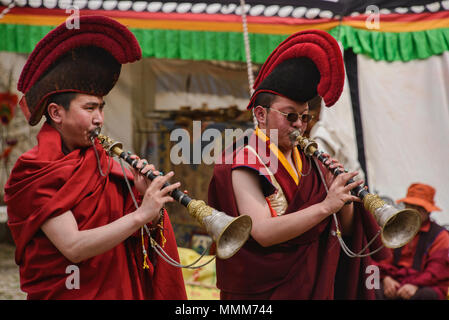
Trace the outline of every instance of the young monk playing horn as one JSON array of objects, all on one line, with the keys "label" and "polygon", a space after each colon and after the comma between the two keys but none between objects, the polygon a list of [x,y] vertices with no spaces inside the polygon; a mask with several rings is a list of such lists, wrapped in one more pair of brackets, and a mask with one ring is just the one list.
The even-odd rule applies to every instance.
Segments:
[{"label": "young monk playing horn", "polygon": [[[172,257],[179,260],[174,234],[167,214],[161,214],[164,204],[173,200],[169,194],[179,183],[160,189],[172,175],[160,176],[151,182],[135,171],[126,174],[133,183],[132,191],[140,204],[137,210],[126,186],[120,165],[111,159],[100,145],[89,138],[89,132],[103,125],[105,104],[103,98],[115,85],[123,63],[133,62],[141,58],[141,49],[133,34],[124,26],[109,18],[98,16],[81,16],[79,29],[68,29],[62,24],[42,39],[31,54],[21,74],[18,87],[24,94],[20,104],[30,125],[36,125],[44,113],[47,119],[38,135],[38,144],[19,158],[5,187],[5,197],[8,213],[8,224],[16,245],[16,262],[20,267],[21,289],[28,294],[29,299],[186,299],[181,271],[167,264],[148,248],[148,237],[138,231],[145,225],[156,231],[151,235],[160,243],[165,238],[165,251]],[[139,167],[144,173],[155,167],[139,161]]]},{"label": "young monk playing horn", "polygon": [[[236,145],[231,159],[227,158],[215,166],[209,189],[209,204],[231,215],[248,214],[253,220],[251,237],[238,253],[228,260],[217,259],[217,284],[223,299],[374,299],[374,291],[365,287],[365,270],[370,263],[368,259],[350,259],[342,254],[337,236],[342,231],[350,248],[358,253],[378,231],[378,227],[372,216],[361,207],[360,199],[350,194],[350,190],[363,182],[357,181],[346,185],[348,180],[356,176],[357,172],[342,173],[335,178],[323,165],[307,158],[291,139],[292,131],[298,131],[303,134],[310,119],[307,102],[318,94],[322,96],[327,106],[333,105],[341,94],[344,81],[343,59],[337,42],[326,32],[311,30],[292,35],[274,50],[260,70],[248,108],[253,110],[258,124],[254,133],[247,137],[240,147]],[[329,159],[331,168],[341,165],[335,159]],[[377,240],[370,248],[376,248],[382,244]],[[335,212],[339,228],[332,216]]]}]

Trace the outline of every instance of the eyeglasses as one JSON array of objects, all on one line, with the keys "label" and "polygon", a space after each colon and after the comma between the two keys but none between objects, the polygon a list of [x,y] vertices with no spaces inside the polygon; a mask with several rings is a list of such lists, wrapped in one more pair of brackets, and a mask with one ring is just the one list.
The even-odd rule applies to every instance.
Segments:
[{"label": "eyeglasses", "polygon": [[295,112],[285,113],[276,109],[272,109],[272,108],[270,109],[276,111],[284,116],[285,116],[288,121],[293,123],[295,122],[300,118],[302,123],[307,123],[314,118],[314,116],[310,114],[302,114]]}]

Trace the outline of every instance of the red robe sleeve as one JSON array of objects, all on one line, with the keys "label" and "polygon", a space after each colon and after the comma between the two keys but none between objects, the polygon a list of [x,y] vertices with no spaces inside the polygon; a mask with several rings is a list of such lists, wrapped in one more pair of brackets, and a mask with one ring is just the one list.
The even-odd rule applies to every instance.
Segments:
[{"label": "red robe sleeve", "polygon": [[[132,236],[108,251],[78,263],[80,284],[78,290],[68,290],[65,283],[68,276],[66,272],[67,265],[73,265],[53,244],[40,229],[43,223],[49,219],[70,210],[73,214],[80,230],[87,230],[106,225],[135,210],[134,204],[125,185],[120,165],[106,156],[104,149],[97,145],[102,170],[110,174],[103,176],[99,174],[96,157],[93,148],[76,150],[66,155],[61,152],[61,140],[59,132],[45,123],[38,135],[38,146],[21,156],[17,162],[5,187],[5,201],[8,207],[8,222],[16,247],[16,262],[20,268],[21,289],[28,294],[28,299],[82,299],[86,300],[101,299],[186,299],[181,270],[164,264],[156,258],[152,269],[143,269],[142,247],[140,237]],[[179,260],[173,230],[166,214],[164,224],[164,235],[167,240],[165,249],[170,256]]]}]

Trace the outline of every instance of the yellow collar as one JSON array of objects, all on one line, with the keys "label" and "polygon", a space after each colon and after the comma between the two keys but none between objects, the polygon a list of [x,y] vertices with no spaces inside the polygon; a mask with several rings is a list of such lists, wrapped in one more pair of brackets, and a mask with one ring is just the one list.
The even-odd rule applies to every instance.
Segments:
[{"label": "yellow collar", "polygon": [[[299,152],[297,148],[293,148],[292,152],[293,160],[295,164],[296,170],[291,165],[288,161],[285,156],[278,148],[275,144],[270,142],[269,147],[271,151],[276,156],[287,171],[298,186],[301,175],[302,169],[302,161]],[[258,127],[256,127],[255,133],[261,140],[265,142],[269,141],[269,137],[267,137],[265,133]]]}]

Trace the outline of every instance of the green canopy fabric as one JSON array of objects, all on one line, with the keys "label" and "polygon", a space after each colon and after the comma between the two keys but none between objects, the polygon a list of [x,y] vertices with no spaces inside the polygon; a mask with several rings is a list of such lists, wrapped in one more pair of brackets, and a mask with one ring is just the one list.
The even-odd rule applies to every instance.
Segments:
[{"label": "green canopy fabric", "polygon": [[[143,29],[132,28],[131,30],[135,35],[141,45],[144,57],[148,57],[193,60],[206,60],[245,61],[245,52],[243,34],[239,32],[222,32],[177,30]],[[393,61],[409,61],[417,59],[425,59],[431,56],[441,54],[449,49],[449,28],[434,29],[414,32],[403,32],[399,33],[370,31],[358,29],[348,26],[342,25],[329,30],[330,34],[340,41],[345,49],[351,48],[356,54],[364,54],[376,60]],[[0,51],[7,51],[27,54],[33,50],[38,41],[46,35],[54,26],[42,26],[7,24],[0,24]],[[289,35],[265,34],[250,34],[250,41],[253,63],[263,63],[274,48]]]}]

